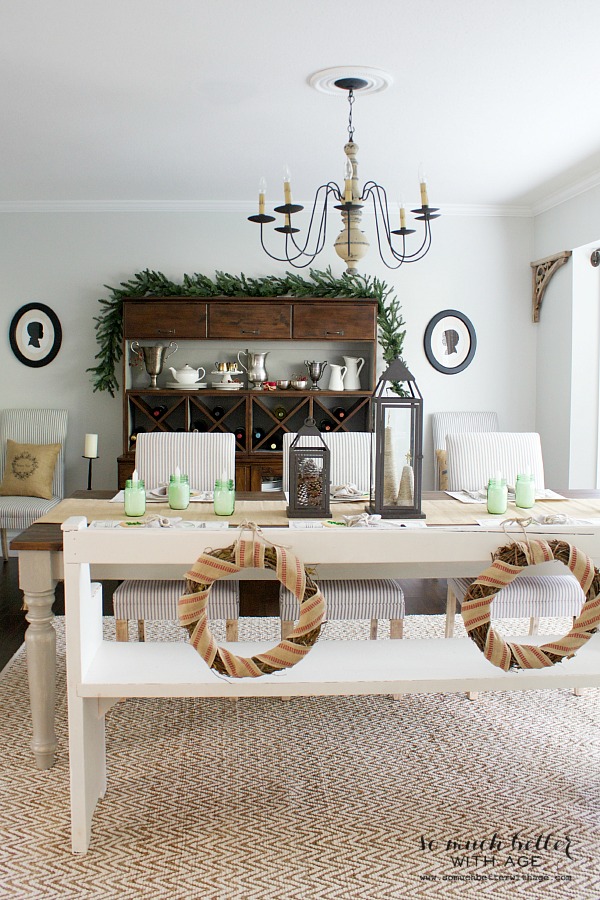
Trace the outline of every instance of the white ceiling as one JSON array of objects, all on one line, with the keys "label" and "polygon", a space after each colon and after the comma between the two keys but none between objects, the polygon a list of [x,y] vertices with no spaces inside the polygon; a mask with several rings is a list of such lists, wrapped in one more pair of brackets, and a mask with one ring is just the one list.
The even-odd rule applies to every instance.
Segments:
[{"label": "white ceiling", "polygon": [[123,203],[238,208],[255,201],[259,176],[267,177],[269,199],[280,201],[282,164],[290,165],[295,200],[307,200],[322,181],[342,179],[347,120],[346,98],[319,93],[307,85],[312,72],[335,65],[373,66],[388,71],[395,81],[386,92],[357,98],[354,117],[361,175],[383,183],[393,200],[418,201],[417,170],[421,162],[426,167],[431,205],[454,207],[477,206],[539,209],[600,179],[600,116],[597,97],[600,84],[600,6],[594,0],[237,0],[0,0],[0,208]]}]

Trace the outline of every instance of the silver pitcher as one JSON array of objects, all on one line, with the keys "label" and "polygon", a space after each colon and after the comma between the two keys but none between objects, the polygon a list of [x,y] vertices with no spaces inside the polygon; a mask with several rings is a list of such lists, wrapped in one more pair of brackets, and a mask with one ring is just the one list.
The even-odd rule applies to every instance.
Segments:
[{"label": "silver pitcher", "polygon": [[137,341],[133,341],[130,346],[131,351],[143,360],[145,368],[151,378],[149,388],[157,388],[157,376],[162,372],[164,361],[178,349],[177,342],[171,341],[168,346],[161,345],[155,346],[141,346]]},{"label": "silver pitcher", "polygon": [[[238,351],[237,358],[242,369],[247,373],[248,381],[253,384],[255,390],[262,390],[262,385],[268,378],[265,366],[265,360],[269,351],[260,353],[254,353],[247,351]],[[247,359],[247,366],[243,364],[240,358],[241,354],[245,354]]]}]

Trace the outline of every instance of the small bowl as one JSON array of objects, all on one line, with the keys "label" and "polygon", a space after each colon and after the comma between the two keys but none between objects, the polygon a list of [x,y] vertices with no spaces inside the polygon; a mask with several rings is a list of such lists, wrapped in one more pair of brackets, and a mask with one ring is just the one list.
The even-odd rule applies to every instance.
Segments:
[{"label": "small bowl", "polygon": [[304,390],[308,384],[307,380],[294,379],[290,381],[290,384],[293,389],[300,390]]},{"label": "small bowl", "polygon": [[276,383],[277,388],[280,389],[284,390],[289,388],[290,382],[289,380],[277,380]]}]

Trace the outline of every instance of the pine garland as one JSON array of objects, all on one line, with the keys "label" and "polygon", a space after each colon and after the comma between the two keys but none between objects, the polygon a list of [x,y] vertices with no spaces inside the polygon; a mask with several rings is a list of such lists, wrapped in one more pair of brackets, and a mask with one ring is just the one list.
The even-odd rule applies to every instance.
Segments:
[{"label": "pine garland", "polygon": [[[123,316],[123,300],[137,297],[168,296],[202,297],[221,296],[272,297],[284,296],[376,298],[378,302],[379,342],[383,350],[383,359],[388,362],[401,357],[406,330],[401,330],[404,323],[397,297],[392,295],[392,289],[378,278],[345,273],[338,279],[329,268],[324,271],[310,270],[310,278],[305,278],[293,273],[286,273],[285,277],[271,276],[250,279],[243,274],[237,276],[217,271],[214,280],[202,274],[184,275],[181,283],[172,282],[161,273],[147,269],[115,288],[105,285],[110,294],[109,299],[99,299],[102,309],[94,321],[99,350],[95,357],[99,364],[88,369],[95,391],[107,391],[114,397],[119,388],[116,376],[116,367],[122,356]],[[396,386],[397,393],[403,393],[402,387]]]}]

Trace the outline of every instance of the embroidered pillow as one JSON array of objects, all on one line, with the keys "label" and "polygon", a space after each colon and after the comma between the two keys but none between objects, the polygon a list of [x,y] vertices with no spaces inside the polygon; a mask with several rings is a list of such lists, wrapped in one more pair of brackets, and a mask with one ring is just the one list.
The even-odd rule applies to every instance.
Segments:
[{"label": "embroidered pillow", "polygon": [[60,443],[54,444],[20,444],[8,439],[6,450],[6,461],[3,480],[0,486],[0,496],[27,496],[52,499],[52,485],[55,467],[61,447]]},{"label": "embroidered pillow", "polygon": [[448,490],[448,479],[447,456],[447,451],[443,449],[438,449],[436,452],[438,471],[438,482],[440,491],[444,491]]}]

